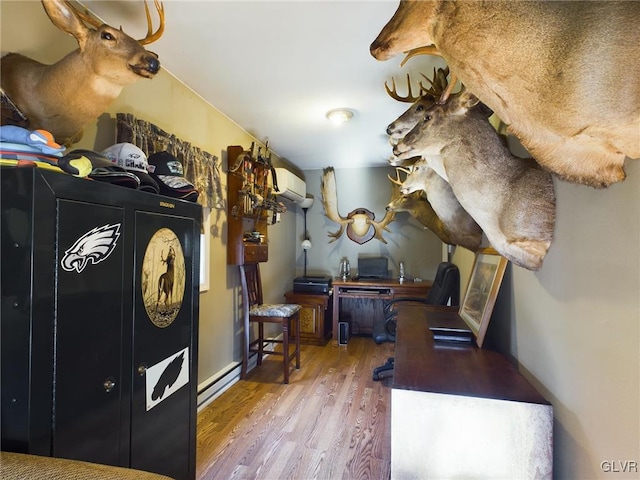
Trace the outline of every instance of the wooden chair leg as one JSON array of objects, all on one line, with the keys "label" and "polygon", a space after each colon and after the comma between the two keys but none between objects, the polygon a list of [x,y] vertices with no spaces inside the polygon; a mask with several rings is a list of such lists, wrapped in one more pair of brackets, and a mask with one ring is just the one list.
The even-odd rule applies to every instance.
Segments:
[{"label": "wooden chair leg", "polygon": [[245,316],[244,327],[244,339],[243,354],[241,372],[241,379],[245,379],[247,375],[248,369],[249,347],[250,338],[250,334],[249,329],[250,323]]},{"label": "wooden chair leg", "polygon": [[262,365],[263,356],[264,344],[264,324],[261,322],[259,322],[258,335],[258,351],[257,364],[258,366]]},{"label": "wooden chair leg", "polygon": [[284,383],[287,384],[289,383],[289,372],[290,364],[289,359],[290,355],[289,350],[289,330],[288,325],[290,318],[283,318],[282,324],[283,346],[284,373]]},{"label": "wooden chair leg", "polygon": [[296,369],[300,369],[300,319],[299,312],[297,312],[295,316],[295,327],[296,337],[295,341],[296,357]]}]

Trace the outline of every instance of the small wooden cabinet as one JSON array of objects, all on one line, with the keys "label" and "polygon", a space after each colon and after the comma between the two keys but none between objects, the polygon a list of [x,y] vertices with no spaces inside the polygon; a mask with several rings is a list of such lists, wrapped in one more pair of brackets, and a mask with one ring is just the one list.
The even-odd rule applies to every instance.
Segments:
[{"label": "small wooden cabinet", "polygon": [[298,293],[292,291],[285,293],[285,298],[288,303],[297,304],[301,306],[300,317],[300,338],[302,344],[306,344],[324,346],[328,342],[332,335],[332,324],[333,298],[331,294]]}]

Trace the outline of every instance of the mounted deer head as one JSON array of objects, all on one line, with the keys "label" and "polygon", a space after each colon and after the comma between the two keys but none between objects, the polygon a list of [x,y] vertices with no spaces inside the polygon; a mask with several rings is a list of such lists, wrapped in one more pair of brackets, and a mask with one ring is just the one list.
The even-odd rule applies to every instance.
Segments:
[{"label": "mounted deer head", "polygon": [[531,270],[539,269],[552,240],[555,220],[555,194],[551,174],[545,171],[532,159],[521,159],[513,156],[483,113],[475,107],[479,101],[472,95],[466,92],[451,98],[445,105],[436,104],[426,112],[424,118],[394,147],[394,153],[401,159],[422,155],[422,159],[415,164],[402,189],[406,193],[420,167],[432,168],[448,181],[458,201],[480,226],[495,249],[515,264]]},{"label": "mounted deer head", "polygon": [[479,2],[474,0],[446,1],[406,1],[402,0],[396,12],[371,45],[371,54],[381,61],[400,53],[414,49],[422,53],[441,55],[466,88],[492,109],[541,165],[564,179],[596,187],[603,187],[624,180],[624,157],[640,158],[640,31],[640,2],[589,2],[503,1]]},{"label": "mounted deer head", "polygon": [[424,169],[419,173],[412,174],[415,184],[415,188],[407,188],[400,180],[400,172],[411,173],[400,168],[396,168],[396,178],[388,177],[393,185],[391,200],[385,209],[389,211],[398,212],[407,211],[419,222],[437,235],[445,244],[462,246],[472,251],[477,251],[482,241],[482,231],[475,221],[462,207],[455,196],[449,184],[445,181],[430,168]]},{"label": "mounted deer head", "polygon": [[[475,221],[459,203],[449,184],[429,166],[429,162],[421,161],[421,156],[399,159],[393,156],[389,161],[391,165],[409,166],[409,169],[396,167],[396,178],[389,177],[390,181],[399,189],[398,195],[393,195],[387,209],[393,211],[407,211],[421,223],[433,231],[444,243],[462,246],[472,251],[477,251],[482,241],[482,230]],[[420,82],[421,97],[414,97],[411,92],[410,76],[407,76],[409,94],[405,96],[398,95],[394,83],[392,89],[385,85],[388,94],[398,101],[415,103],[386,129],[392,144],[395,144],[423,118],[425,112],[431,108],[450,91],[447,78],[449,70],[441,68],[433,72],[433,79],[423,76],[431,85],[427,88]],[[400,171],[408,175],[404,182],[400,181]],[[437,163],[437,159],[433,159],[431,163]]]},{"label": "mounted deer head", "polygon": [[375,215],[370,211],[363,208],[357,209],[349,213],[346,219],[338,213],[337,202],[337,193],[334,169],[332,167],[324,168],[321,187],[322,199],[326,218],[341,225],[339,231],[327,234],[333,239],[328,243],[331,243],[338,239],[346,228],[348,237],[358,244],[362,244],[370,240],[374,237],[385,244],[387,243],[382,235],[385,230],[390,231],[387,227],[395,218],[396,212],[386,211],[383,219],[379,222],[375,222]]},{"label": "mounted deer head", "polygon": [[17,53],[12,53],[2,57],[0,65],[1,87],[9,98],[28,119],[30,129],[43,129],[52,133],[57,142],[69,146],[81,138],[84,126],[99,116],[120,93],[123,87],[142,78],[152,78],[161,68],[156,54],[148,51],[142,46],[160,38],[164,29],[164,9],[158,0],[154,0],[160,20],[159,29],[153,32],[149,10],[145,1],[148,30],[146,37],[140,40],[134,40],[119,29],[104,25],[90,17],[88,13],[77,11],[66,0],[42,0],[45,11],[53,23],[60,29],[76,38],[80,47],[53,65],[45,65]]},{"label": "mounted deer head", "polygon": [[[398,94],[395,85],[394,80],[390,89],[385,82],[385,89],[390,96],[398,101],[412,103],[411,107],[387,127],[387,134],[389,135],[391,145],[395,145],[407,133],[421,120],[424,112],[438,102],[444,103],[449,96],[451,91],[451,85],[448,80],[449,70],[441,68],[437,69],[434,68],[433,78],[431,79],[422,74],[422,75],[429,83],[431,87],[427,88],[420,82],[420,96],[412,96],[410,76],[407,74],[408,93],[405,97]],[[395,166],[409,167],[415,163],[421,157],[407,158],[400,160],[393,156],[389,159],[390,165]],[[455,79],[453,77],[451,80],[455,83]]]},{"label": "mounted deer head", "polygon": [[449,73],[448,68],[436,70],[434,67],[433,79],[430,79],[423,74],[423,77],[430,83],[430,87],[426,88],[420,83],[420,96],[413,96],[411,86],[410,77],[407,73],[408,94],[404,96],[399,95],[396,89],[395,81],[392,82],[392,89],[385,83],[385,88],[388,94],[396,100],[412,104],[410,108],[387,127],[387,133],[390,137],[391,145],[395,144],[421,120],[425,111],[433,106],[442,96],[449,86],[447,78]]}]

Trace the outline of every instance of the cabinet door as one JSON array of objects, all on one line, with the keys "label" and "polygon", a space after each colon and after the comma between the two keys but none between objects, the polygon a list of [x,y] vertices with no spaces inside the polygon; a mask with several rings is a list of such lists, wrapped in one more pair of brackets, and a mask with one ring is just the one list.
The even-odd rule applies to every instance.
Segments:
[{"label": "cabinet door", "polygon": [[197,373],[195,365],[197,335],[198,269],[199,233],[194,219],[136,211],[135,222],[134,321],[133,352],[133,393],[131,435],[131,467],[160,473],[179,480],[195,478],[195,422]]},{"label": "cabinet door", "polygon": [[318,319],[321,312],[321,306],[317,305],[302,305],[300,312],[300,329],[302,334],[305,335],[315,337],[318,335]]},{"label": "cabinet door", "polygon": [[[330,297],[326,295],[289,292],[285,294],[286,302],[300,305],[300,333],[301,343],[315,345],[324,345],[328,342],[331,320],[331,306],[329,303]],[[295,337],[295,329],[292,329],[291,336]]]},{"label": "cabinet door", "polygon": [[[57,275],[56,288],[57,314],[54,320],[54,399],[52,416],[53,420],[53,456],[70,458],[105,464],[120,465],[127,456],[126,452],[121,456],[121,432],[123,392],[121,353],[123,321],[124,261],[123,233],[124,213],[120,208],[74,201],[58,200],[57,233]],[[48,268],[44,265],[35,265],[35,269]]]}]

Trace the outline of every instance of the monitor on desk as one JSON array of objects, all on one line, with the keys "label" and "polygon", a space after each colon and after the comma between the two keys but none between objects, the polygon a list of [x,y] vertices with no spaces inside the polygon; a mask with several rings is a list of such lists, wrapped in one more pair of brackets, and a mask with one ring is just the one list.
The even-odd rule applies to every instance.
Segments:
[{"label": "monitor on desk", "polygon": [[390,276],[388,268],[388,259],[385,257],[358,257],[358,279],[382,279],[389,278]]}]

